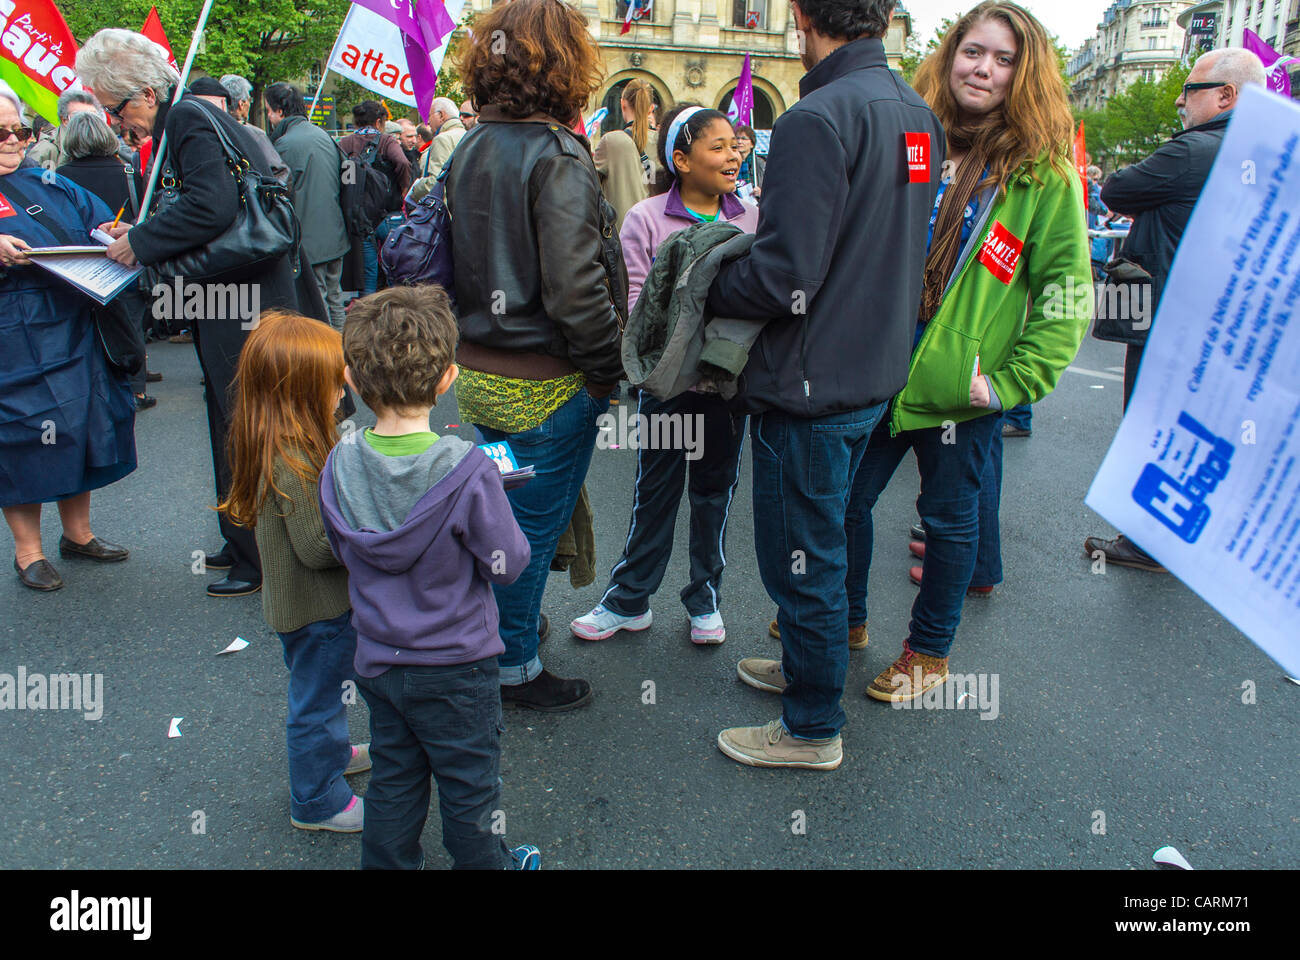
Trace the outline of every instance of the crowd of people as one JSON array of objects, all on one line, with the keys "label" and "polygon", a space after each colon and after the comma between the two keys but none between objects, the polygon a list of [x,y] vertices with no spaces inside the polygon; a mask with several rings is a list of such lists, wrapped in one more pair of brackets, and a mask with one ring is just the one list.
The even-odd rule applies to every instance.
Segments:
[{"label": "crowd of people", "polygon": [[[240,224],[240,170],[290,189],[300,242],[198,280],[255,287],[261,311],[251,322],[209,311],[186,322],[202,369],[222,545],[205,563],[227,575],[207,588],[219,598],[261,592],[266,621],[280,635],[290,676],[287,737],[293,825],[303,829],[362,833],[362,866],[416,869],[425,863],[419,841],[436,779],[446,847],[459,867],[536,868],[537,848],[507,846],[490,821],[499,804],[501,704],[559,713],[589,704],[592,684],[544,668],[542,597],[560,539],[578,523],[600,421],[636,363],[637,411],[702,423],[700,449],[639,447],[627,538],[597,605],[569,625],[588,642],[650,627],[684,491],[690,500],[689,581],[680,592],[694,644],[722,643],[726,530],[749,432],[757,571],[777,611],[769,629],[783,656],[739,660],[738,679],[781,698],[776,719],[720,731],[717,748],[744,765],[832,770],[842,762],[842,702],[851,654],[867,646],[874,505],[910,451],[919,469],[912,620],[898,656],[864,691],[877,701],[910,702],[945,682],[965,598],[988,596],[1003,579],[999,533],[1003,438],[1029,435],[1028,408],[1051,392],[1088,331],[1093,312],[1049,310],[1050,291],[1092,284],[1095,259],[1088,228],[1133,216],[1123,254],[1144,268],[1158,296],[1241,89],[1265,80],[1258,57],[1237,49],[1202,56],[1177,102],[1185,129],[1148,159],[1085,189],[1069,153],[1073,121],[1049,34],[1014,2],[985,0],[954,22],[909,87],[888,65],[883,42],[894,0],[791,0],[806,70],[798,102],[777,119],[764,159],[754,130],[698,103],[659,109],[650,85],[632,80],[621,92],[622,120],[591,149],[581,115],[598,88],[600,56],[582,14],[569,4],[517,0],[482,14],[458,64],[469,100],[434,100],[428,125],[390,118],[377,100],[353,108],[354,131],[337,142],[309,119],[301,90],[281,81],[262,91],[269,133],[247,122],[254,91],[240,76],[196,79],[183,93],[165,52],[139,33],[105,28],[87,41],[76,63],[84,88],[61,97],[57,132],[37,135],[13,91],[0,88],[1,314],[0,380],[11,415],[0,427],[0,496],[23,584],[42,591],[63,586],[40,543],[41,503],[59,504],[62,556],[113,563],[129,552],[91,532],[89,493],[135,470],[134,417],[150,373],[114,361],[95,334],[104,311],[30,263],[25,250],[111,233],[110,258],[169,279]],[[454,285],[387,285],[378,249],[440,181]],[[428,429],[432,405],[454,387],[461,418],[484,443],[505,442],[533,478],[508,489],[482,449]],[[371,743],[351,745],[339,686],[354,678],[370,708]],[[1117,563],[1158,571],[1158,564],[1124,537],[1085,543]],[[340,443],[338,426],[355,395],[377,416],[374,426]],[[380,187],[370,207],[350,206],[347,174],[361,168]],[[698,332],[705,349],[667,357],[673,325]],[[148,211],[141,202],[150,162],[161,165],[160,188]],[[1141,339],[1128,344],[1125,404],[1142,358]],[[371,770],[364,800],[344,779]]]}]

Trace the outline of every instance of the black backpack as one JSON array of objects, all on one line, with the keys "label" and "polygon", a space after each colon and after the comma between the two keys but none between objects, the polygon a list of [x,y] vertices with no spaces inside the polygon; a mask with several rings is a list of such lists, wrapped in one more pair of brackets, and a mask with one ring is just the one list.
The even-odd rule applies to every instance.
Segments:
[{"label": "black backpack", "polygon": [[381,159],[377,161],[378,145],[377,141],[368,145],[356,158],[349,157],[340,150],[341,162],[341,176],[340,203],[349,235],[356,237],[369,236],[392,208],[390,202],[395,180],[391,162]]}]

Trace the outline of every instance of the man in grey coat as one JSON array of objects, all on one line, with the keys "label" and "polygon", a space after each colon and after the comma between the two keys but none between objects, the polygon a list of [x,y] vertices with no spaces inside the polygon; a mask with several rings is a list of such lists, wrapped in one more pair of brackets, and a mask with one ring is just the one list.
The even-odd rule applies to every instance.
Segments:
[{"label": "man in grey coat", "polygon": [[234,117],[257,143],[271,167],[273,175],[283,183],[290,184],[288,166],[274,148],[269,137],[261,127],[248,122],[251,105],[252,85],[248,80],[237,75],[229,74],[221,77],[219,82],[227,94],[227,112]]},{"label": "man in grey coat", "polygon": [[339,199],[341,184],[341,153],[328,134],[308,120],[302,92],[289,84],[280,82],[269,85],[265,93],[265,106],[275,148],[289,167],[294,195],[294,207],[300,221],[303,253],[312,266],[316,280],[328,308],[331,325],[341,331],[345,316],[341,288],[342,260],[351,248]]}]

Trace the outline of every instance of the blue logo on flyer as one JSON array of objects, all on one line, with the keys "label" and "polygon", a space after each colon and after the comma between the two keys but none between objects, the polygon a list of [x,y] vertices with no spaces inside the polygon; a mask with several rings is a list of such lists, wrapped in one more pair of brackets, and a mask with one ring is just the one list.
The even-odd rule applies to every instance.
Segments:
[{"label": "blue logo on flyer", "polygon": [[498,466],[500,472],[504,474],[519,470],[518,464],[508,444],[504,442],[479,444],[479,448]]},{"label": "blue logo on flyer", "polygon": [[1166,438],[1157,461],[1146,465],[1131,495],[1137,503],[1187,543],[1196,543],[1212,512],[1205,501],[1228,474],[1234,447],[1229,442],[1215,435],[1184,410],[1179,416],[1176,429]]}]

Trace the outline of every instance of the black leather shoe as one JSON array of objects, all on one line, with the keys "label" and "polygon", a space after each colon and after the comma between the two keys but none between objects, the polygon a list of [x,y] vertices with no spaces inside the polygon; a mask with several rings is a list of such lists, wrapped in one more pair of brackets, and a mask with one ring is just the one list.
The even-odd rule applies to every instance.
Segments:
[{"label": "black leather shoe", "polygon": [[549,618],[543,613],[539,615],[538,638],[539,643],[545,640],[549,634],[550,628]]},{"label": "black leather shoe", "polygon": [[914,523],[910,529],[910,536],[912,540],[923,541],[926,539],[926,531],[920,523]]},{"label": "black leather shoe", "polygon": [[24,568],[20,568],[15,557],[14,567],[18,574],[21,582],[29,588],[46,592],[57,590],[64,586],[64,582],[49,562],[44,559],[35,561]]},{"label": "black leather shoe", "polygon": [[146,382],[151,383],[159,382],[163,380],[163,374],[155,371],[148,371],[146,375]]},{"label": "black leather shoe", "polygon": [[234,559],[224,547],[222,550],[216,553],[205,555],[205,567],[209,570],[228,570],[232,568],[234,563]]},{"label": "black leather shoe", "polygon": [[146,410],[156,406],[157,402],[156,398],[147,394],[137,394],[134,399],[135,409],[138,411]]},{"label": "black leather shoe", "polygon": [[77,544],[64,535],[60,539],[59,548],[61,557],[82,557],[104,563],[124,561],[129,555],[129,551],[117,545],[106,542],[94,537],[85,544]]},{"label": "black leather shoe", "polygon": [[1085,538],[1085,554],[1090,561],[1099,550],[1108,563],[1159,573],[1167,572],[1156,560],[1130,541],[1122,533],[1112,540],[1106,540],[1096,537]]},{"label": "black leather shoe", "polygon": [[503,703],[544,712],[563,712],[583,707],[591,702],[593,695],[589,682],[578,679],[562,679],[544,670],[529,683],[514,686],[502,685],[501,694]]},{"label": "black leather shoe", "polygon": [[207,588],[207,595],[215,597],[236,597],[254,594],[262,589],[262,580],[250,581],[236,580],[228,577],[220,581],[210,584]]},{"label": "black leather shoe", "polygon": [[1001,432],[1003,438],[1027,438],[1032,435],[1031,430],[1017,427],[1005,422],[1002,427]]}]

